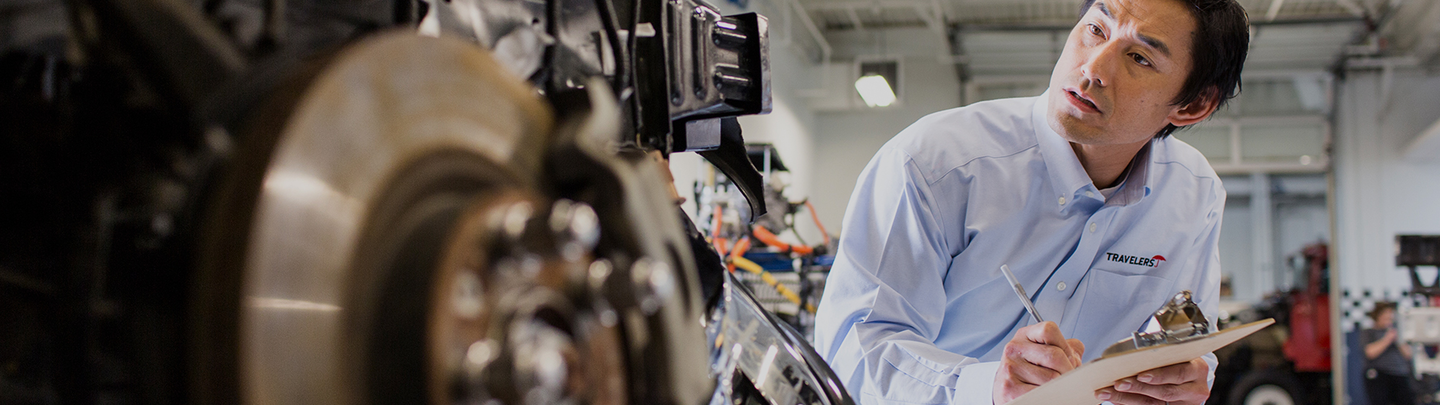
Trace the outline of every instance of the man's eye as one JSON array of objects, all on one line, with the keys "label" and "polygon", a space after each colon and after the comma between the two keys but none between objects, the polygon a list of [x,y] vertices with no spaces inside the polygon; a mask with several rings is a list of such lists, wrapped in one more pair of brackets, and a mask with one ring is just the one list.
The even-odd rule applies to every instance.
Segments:
[{"label": "man's eye", "polygon": [[1142,55],[1137,53],[1133,53],[1132,57],[1136,62],[1142,65],[1147,67],[1152,65],[1150,61]]},{"label": "man's eye", "polygon": [[1103,33],[1099,27],[1095,24],[1088,24],[1088,28],[1090,33],[1097,36],[1102,36],[1103,38]]}]

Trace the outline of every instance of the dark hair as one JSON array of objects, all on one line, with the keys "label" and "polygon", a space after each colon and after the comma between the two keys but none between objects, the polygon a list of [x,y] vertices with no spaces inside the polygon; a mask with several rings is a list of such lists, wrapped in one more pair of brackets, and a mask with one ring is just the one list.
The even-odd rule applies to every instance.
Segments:
[{"label": "dark hair", "polygon": [[1397,307],[1397,303],[1390,301],[1379,301],[1374,304],[1374,308],[1367,314],[1373,320],[1378,320],[1378,316],[1386,310],[1395,310]]},{"label": "dark hair", "polygon": [[[1248,52],[1249,42],[1249,27],[1247,13],[1236,0],[1179,0],[1185,4],[1195,19],[1197,27],[1191,46],[1192,68],[1178,96],[1172,101],[1172,105],[1185,105],[1201,99],[1207,92],[1214,91],[1219,103],[1217,110],[1238,94],[1240,87],[1240,76]],[[1179,128],[1168,123],[1165,128],[1156,134],[1157,139],[1167,136]],[[1096,0],[1085,0],[1080,10],[1082,18]]]}]

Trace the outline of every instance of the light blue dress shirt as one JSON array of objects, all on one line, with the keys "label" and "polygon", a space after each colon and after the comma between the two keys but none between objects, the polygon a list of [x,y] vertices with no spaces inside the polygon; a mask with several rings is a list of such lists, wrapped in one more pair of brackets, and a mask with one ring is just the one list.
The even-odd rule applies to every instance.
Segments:
[{"label": "light blue dress shirt", "polygon": [[[836,261],[827,281],[816,320],[815,347],[861,404],[990,404],[993,381],[1005,345],[1018,329],[1033,323],[998,267],[1006,263],[1026,288],[1044,320],[1057,322],[1065,337],[1080,339],[1086,346],[1084,361],[1096,359],[1107,346],[1130,335],[1173,294],[1188,289],[1214,325],[1220,282],[1218,243],[1225,193],[1218,177],[1199,151],[1173,137],[1153,141],[1138,153],[1121,185],[1108,199],[1093,185],[1070,146],[1046,123],[1046,95],[978,103],[925,116],[883,145],[859,177],[845,216]],[[1216,363],[1213,354],[1206,356],[1212,381]]]}]

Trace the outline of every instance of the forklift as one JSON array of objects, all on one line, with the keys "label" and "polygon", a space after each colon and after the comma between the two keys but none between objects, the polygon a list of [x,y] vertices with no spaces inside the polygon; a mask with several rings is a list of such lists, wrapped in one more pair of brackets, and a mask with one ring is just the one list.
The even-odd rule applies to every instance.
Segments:
[{"label": "forklift", "polygon": [[1320,242],[1305,247],[1292,260],[1294,270],[1304,279],[1297,284],[1305,287],[1273,293],[1255,307],[1218,321],[1221,329],[1264,318],[1274,318],[1277,324],[1215,352],[1219,362],[1211,395],[1206,405],[1284,405],[1333,403],[1331,396],[1331,349],[1328,255],[1328,245]]}]

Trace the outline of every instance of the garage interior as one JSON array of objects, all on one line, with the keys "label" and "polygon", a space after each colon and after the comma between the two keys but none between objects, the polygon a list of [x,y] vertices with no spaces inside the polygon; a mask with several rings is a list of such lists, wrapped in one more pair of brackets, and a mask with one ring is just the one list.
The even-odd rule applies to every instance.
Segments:
[{"label": "garage interior", "polygon": [[[0,404],[261,403],[854,403],[812,347],[815,314],[857,177],[884,142],[926,114],[980,102],[1043,93],[1080,9],[1081,0],[7,0],[0,3],[0,285]],[[1416,349],[1416,404],[1440,403],[1440,300],[1440,21],[1440,0],[1239,0],[1251,18],[1250,47],[1239,96],[1210,119],[1173,135],[1201,152],[1222,179],[1227,196],[1220,245],[1222,292],[1218,327],[1275,317],[1277,325],[1223,350],[1209,404],[1367,404],[1361,335],[1377,302],[1397,302],[1401,332]],[[865,100],[856,80],[881,76],[894,100]]]}]

